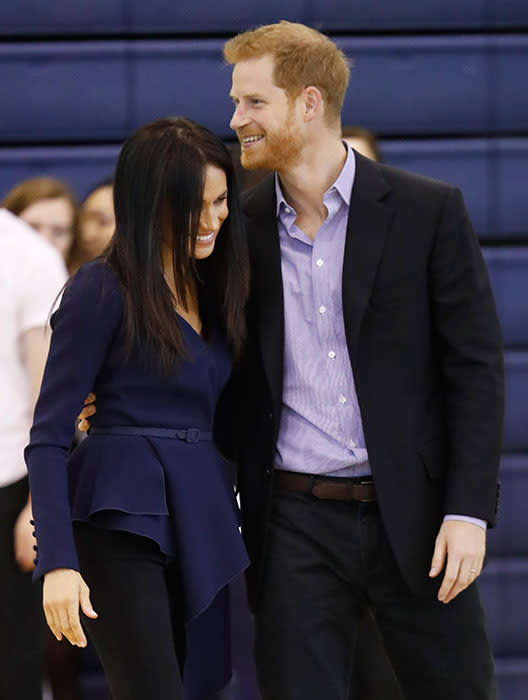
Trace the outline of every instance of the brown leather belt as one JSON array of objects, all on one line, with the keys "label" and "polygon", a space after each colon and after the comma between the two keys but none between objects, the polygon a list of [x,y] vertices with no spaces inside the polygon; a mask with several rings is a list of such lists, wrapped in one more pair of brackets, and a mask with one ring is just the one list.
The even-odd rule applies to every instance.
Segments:
[{"label": "brown leather belt", "polygon": [[340,478],[328,479],[314,475],[281,470],[276,469],[275,474],[275,485],[286,490],[310,494],[319,499],[327,500],[347,501],[370,502],[376,501],[376,493],[374,485],[368,476],[363,483],[355,479]]}]

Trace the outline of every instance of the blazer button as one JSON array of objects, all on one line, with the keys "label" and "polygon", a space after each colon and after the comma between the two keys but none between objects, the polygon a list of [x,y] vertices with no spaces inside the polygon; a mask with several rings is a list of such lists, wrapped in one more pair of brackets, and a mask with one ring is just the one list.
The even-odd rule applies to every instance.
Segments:
[{"label": "blazer button", "polygon": [[272,470],[268,467],[266,468],[265,469],[265,473],[266,477],[267,477],[271,476]]},{"label": "blazer button", "polygon": [[35,525],[35,521],[32,519],[28,522],[30,522],[30,525],[34,526]]},{"label": "blazer button", "polygon": [[33,545],[33,549],[36,553],[38,551],[38,547],[35,545]]},{"label": "blazer button", "polygon": [[32,535],[35,539],[36,537],[36,533],[33,529],[32,534]]}]

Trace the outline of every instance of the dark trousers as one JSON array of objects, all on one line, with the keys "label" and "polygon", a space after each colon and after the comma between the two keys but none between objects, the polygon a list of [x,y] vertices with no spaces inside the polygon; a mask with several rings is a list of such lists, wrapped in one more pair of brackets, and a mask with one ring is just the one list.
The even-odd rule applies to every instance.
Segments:
[{"label": "dark trousers", "polygon": [[93,620],[83,617],[83,623],[100,657],[111,691],[113,700],[141,700],[160,698],[167,700],[181,700],[183,696],[181,670],[185,650],[181,587],[176,564],[169,563],[156,544],[147,538],[124,532],[112,531],[76,523],[74,529],[75,539],[82,574],[90,589],[91,601],[99,619]]},{"label": "dark trousers", "polygon": [[28,495],[28,480],[25,478],[13,484],[0,489],[0,700],[41,700],[44,620],[42,611],[40,586],[33,585],[31,573],[22,573],[15,560],[14,551],[14,526],[17,518],[27,501]]},{"label": "dark trousers", "polygon": [[393,556],[375,503],[348,503],[318,500],[310,495],[277,491],[274,498],[264,575],[262,599],[256,618],[256,659],[259,687],[265,700],[363,700],[356,690],[351,661],[357,646],[362,644],[357,623],[367,606],[371,607],[406,700],[492,700],[496,697],[492,657],[484,626],[484,618],[476,586],[472,585],[448,605],[414,595],[403,581]]}]

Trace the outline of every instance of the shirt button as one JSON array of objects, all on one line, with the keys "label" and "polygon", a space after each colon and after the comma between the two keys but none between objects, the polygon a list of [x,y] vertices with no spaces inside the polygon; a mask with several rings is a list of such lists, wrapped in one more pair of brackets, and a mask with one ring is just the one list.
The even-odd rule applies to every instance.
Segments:
[{"label": "shirt button", "polygon": [[323,259],[319,258],[316,262],[316,264],[318,267],[322,267],[323,263],[324,263]]},{"label": "shirt button", "polygon": [[326,312],[326,307],[323,305],[322,304],[319,308],[319,313],[321,314],[325,314]]},{"label": "shirt button", "polygon": [[286,214],[290,214],[291,213],[291,209],[289,207],[285,207],[285,212]]},{"label": "shirt button", "polygon": [[349,442],[351,448],[355,448],[357,447],[357,443],[356,442],[352,440],[351,442],[350,440],[350,444]]},{"label": "shirt button", "polygon": [[342,405],[343,404],[347,403],[347,400],[345,396],[341,395],[339,397],[339,401]]},{"label": "shirt button", "polygon": [[328,352],[328,356],[330,359],[334,359],[336,357],[336,353],[332,350]]}]

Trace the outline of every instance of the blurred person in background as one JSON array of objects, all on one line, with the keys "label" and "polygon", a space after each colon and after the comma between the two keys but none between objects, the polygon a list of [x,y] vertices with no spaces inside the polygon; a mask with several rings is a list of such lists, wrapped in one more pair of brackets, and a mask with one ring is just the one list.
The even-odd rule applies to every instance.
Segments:
[{"label": "blurred person in background", "polygon": [[373,132],[363,127],[354,125],[348,125],[343,127],[342,132],[342,138],[360,154],[377,162],[382,162],[382,157],[376,136]]},{"label": "blurred person in background", "polygon": [[0,596],[0,699],[5,700],[40,700],[41,694],[44,635],[43,617],[40,607],[40,590],[30,582],[34,555],[27,473],[23,458],[23,449],[27,442],[33,409],[40,386],[49,343],[47,320],[54,301],[66,279],[66,271],[61,256],[22,221],[5,209],[0,209],[0,238],[2,254],[0,258]]},{"label": "blurred person in background", "polygon": [[44,176],[27,179],[21,182],[12,188],[5,197],[2,203],[3,207],[20,218],[35,230],[60,252],[70,272],[73,262],[79,255],[79,230],[78,226],[79,210],[77,201],[68,184],[57,178]]},{"label": "blurred person in background", "polygon": [[115,220],[113,200],[113,177],[108,177],[93,186],[85,196],[81,203],[80,209],[78,242],[72,264],[72,271],[76,270],[82,264],[97,257],[109,243],[115,230]]},{"label": "blurred person in background", "polygon": [[[79,206],[71,189],[67,183],[59,179],[46,176],[40,176],[25,180],[17,184],[8,192],[3,201],[3,206],[31,227],[60,253],[70,275],[86,259],[81,241]],[[54,700],[73,700],[76,695],[76,650],[66,645],[59,645],[51,633],[47,637],[45,655],[46,672],[52,691]],[[20,547],[24,541],[27,550],[26,558],[32,562],[34,554],[33,549],[34,539],[30,536],[24,540],[20,539]]]}]

